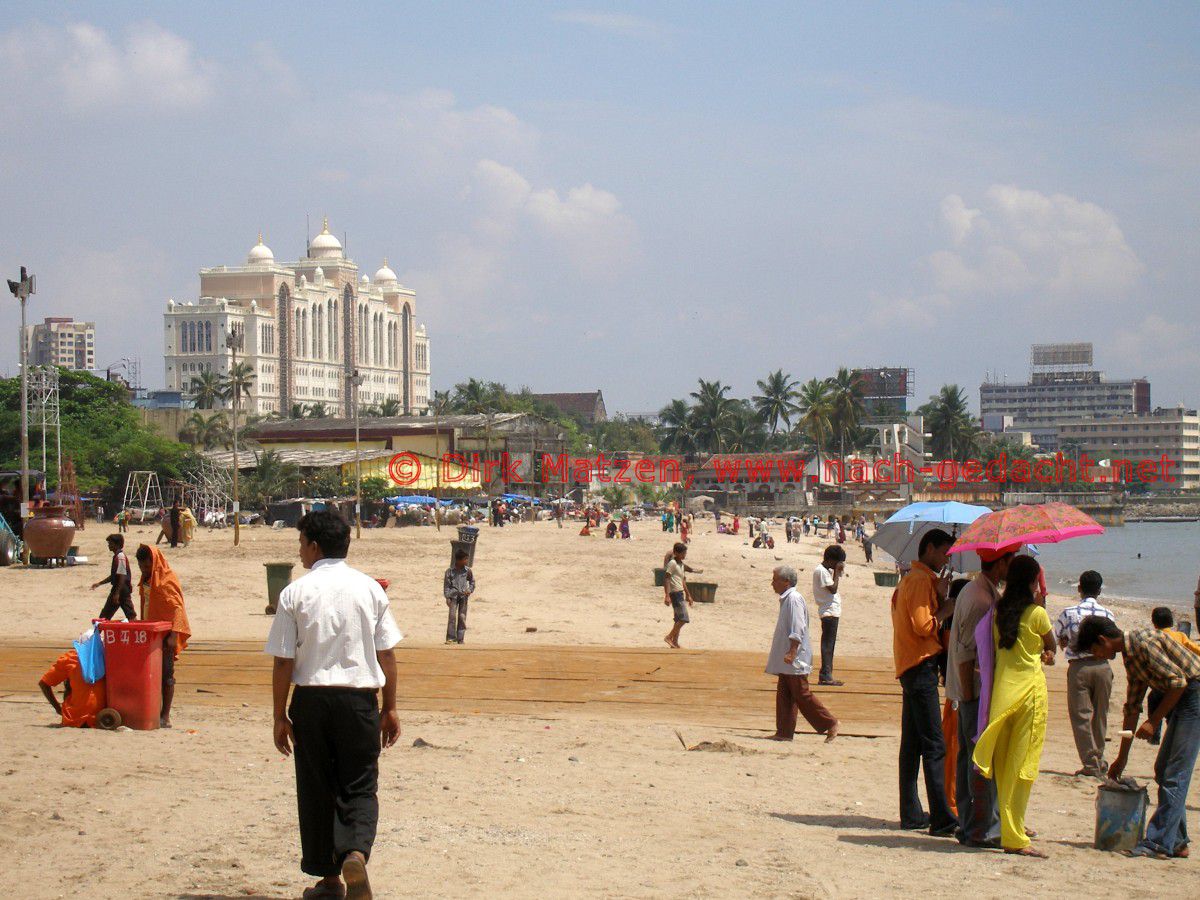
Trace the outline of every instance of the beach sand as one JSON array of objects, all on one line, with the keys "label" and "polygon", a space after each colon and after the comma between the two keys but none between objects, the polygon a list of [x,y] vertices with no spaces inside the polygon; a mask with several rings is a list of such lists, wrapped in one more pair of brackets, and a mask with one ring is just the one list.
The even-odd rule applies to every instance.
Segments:
[{"label": "beach sand", "polygon": [[[480,704],[480,709],[426,698],[419,707],[405,709],[405,676],[400,689],[404,736],[381,762],[381,825],[371,869],[378,896],[998,896],[1080,889],[1096,895],[1189,896],[1194,893],[1196,862],[1132,860],[1092,850],[1095,784],[1067,775],[1079,768],[1061,700],[1065,665],[1050,668],[1051,726],[1028,822],[1052,857],[1046,863],[962,849],[953,841],[897,831],[896,758],[899,702],[890,728],[885,720],[860,729],[874,737],[843,737],[828,746],[812,733],[784,746],[761,739],[773,729],[772,680],[763,674],[761,721],[735,720],[716,701],[707,716],[684,682],[641,687],[665,695],[651,718],[614,704]],[[269,693],[197,694],[205,689],[204,648],[233,640],[260,643],[270,625],[264,614],[266,562],[295,560],[295,530],[245,529],[235,549],[230,532],[202,532],[190,548],[166,551],[181,576],[197,652],[180,670],[173,731],[104,733],[55,728],[34,676],[0,693],[6,763],[0,765],[0,846],[22,897],[296,897],[308,881],[299,871],[292,766],[271,747]],[[350,563],[391,583],[389,594],[409,648],[460,655],[492,645],[515,661],[530,647],[566,657],[573,647],[640,648],[669,654],[661,640],[671,623],[650,572],[674,540],[654,520],[634,524],[634,540],[583,538],[550,522],[482,529],[475,567],[479,584],[464,648],[440,647],[446,622],[440,593],[453,528],[370,529],[352,546]],[[683,635],[689,665],[744,663],[739,651],[761,654],[764,663],[778,604],[769,587],[771,569],[781,561],[801,567],[800,590],[807,595],[823,540],[751,550],[745,536],[715,535],[711,520],[699,523],[688,561],[720,584],[716,603],[693,608]],[[103,529],[91,524],[76,541],[97,565],[55,571],[0,570],[0,654],[17,644],[64,648],[103,603],[102,592],[86,589],[107,571]],[[889,588],[876,587],[859,548],[850,545],[838,655],[890,665]],[[1154,751],[1137,742],[1128,773],[1148,781]],[[1119,663],[1109,735],[1115,737],[1124,682]],[[699,741],[728,741],[733,752],[684,752]],[[1118,609],[1124,624],[1147,618],[1145,609]],[[156,532],[134,527],[129,550]],[[839,712],[839,689],[821,694]],[[1199,788],[1188,801],[1194,827]]]}]

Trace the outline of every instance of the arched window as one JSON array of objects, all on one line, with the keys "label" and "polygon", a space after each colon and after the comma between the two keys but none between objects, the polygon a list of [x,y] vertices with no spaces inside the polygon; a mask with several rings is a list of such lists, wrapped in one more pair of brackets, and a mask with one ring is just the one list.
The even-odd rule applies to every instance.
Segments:
[{"label": "arched window", "polygon": [[177,328],[179,336],[179,352],[186,352],[187,348],[187,332],[186,323],[177,323]]},{"label": "arched window", "polygon": [[197,323],[189,323],[189,352],[197,352]]},{"label": "arched window", "polygon": [[204,334],[205,352],[212,352],[212,323],[207,320],[204,324]]},{"label": "arched window", "polygon": [[411,376],[412,368],[410,354],[410,349],[412,342],[411,308],[405,303],[402,308],[401,348],[402,378],[402,390],[403,410],[406,415],[411,414],[411,399],[412,395]]},{"label": "arched window", "polygon": [[326,304],[326,336],[327,358],[331,360],[336,360],[337,355],[336,350],[336,338],[335,340],[336,326],[334,304],[332,300],[328,300]]}]

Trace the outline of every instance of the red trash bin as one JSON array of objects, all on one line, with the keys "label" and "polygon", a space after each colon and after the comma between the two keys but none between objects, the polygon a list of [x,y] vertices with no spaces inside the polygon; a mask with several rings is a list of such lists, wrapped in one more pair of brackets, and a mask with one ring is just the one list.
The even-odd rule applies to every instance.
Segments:
[{"label": "red trash bin", "polygon": [[165,635],[171,630],[171,622],[121,622],[100,620],[99,625],[105,652],[106,686],[108,705],[120,713],[123,724],[133,729],[148,730],[159,728],[162,702],[162,654]]}]

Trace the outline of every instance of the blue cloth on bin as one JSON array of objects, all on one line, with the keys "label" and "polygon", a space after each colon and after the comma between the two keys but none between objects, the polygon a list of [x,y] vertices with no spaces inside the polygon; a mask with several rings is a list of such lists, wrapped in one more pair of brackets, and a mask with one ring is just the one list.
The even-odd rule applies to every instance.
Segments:
[{"label": "blue cloth on bin", "polygon": [[94,684],[105,677],[106,672],[105,663],[104,644],[98,632],[99,625],[94,625],[91,635],[87,639],[73,641],[73,645],[79,658],[82,676],[87,683]]}]

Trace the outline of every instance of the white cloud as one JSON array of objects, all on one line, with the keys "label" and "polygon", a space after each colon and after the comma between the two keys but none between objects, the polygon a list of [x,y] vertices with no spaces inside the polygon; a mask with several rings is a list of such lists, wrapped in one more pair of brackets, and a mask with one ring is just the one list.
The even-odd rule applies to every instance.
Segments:
[{"label": "white cloud", "polygon": [[941,216],[955,247],[931,252],[926,261],[935,289],[951,294],[977,294],[1001,296],[1033,292],[1061,297],[1119,295],[1133,288],[1146,268],[1129,246],[1113,214],[1095,204],[1061,194],[1048,195],[1010,185],[994,185],[987,190],[979,208],[969,208],[961,197],[952,193],[941,202]]},{"label": "white cloud", "polygon": [[215,93],[216,65],[198,55],[189,41],[151,22],[130,26],[119,40],[104,29],[83,21],[59,27],[35,24],[14,29],[0,35],[0,54],[14,80],[11,101],[27,104],[59,103],[75,113],[101,113],[117,108],[191,109],[206,103]]},{"label": "white cloud", "polygon": [[[1155,312],[1137,318],[1132,318],[1112,333],[1111,342],[1116,355],[1128,372],[1135,374],[1146,374],[1150,369],[1177,368],[1187,371],[1193,370],[1196,363],[1195,349],[1198,338],[1198,330],[1194,322],[1170,321]],[[1195,399],[1193,395],[1187,400],[1194,405]]]},{"label": "white cloud", "polygon": [[665,37],[669,29],[665,26],[652,20],[631,14],[577,10],[556,13],[553,17],[557,22],[579,25],[595,30],[624,37],[646,40],[657,40]]}]

